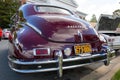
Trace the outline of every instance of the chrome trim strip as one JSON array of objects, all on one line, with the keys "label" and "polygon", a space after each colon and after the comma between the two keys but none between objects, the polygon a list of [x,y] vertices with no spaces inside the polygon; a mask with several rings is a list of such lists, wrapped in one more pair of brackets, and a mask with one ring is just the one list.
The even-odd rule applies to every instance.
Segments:
[{"label": "chrome trim strip", "polygon": [[43,33],[33,25],[29,23],[25,23],[34,30],[41,35]]},{"label": "chrome trim strip", "polygon": [[83,37],[82,33],[78,30],[78,34],[81,38],[81,42],[83,42]]},{"label": "chrome trim strip", "polygon": [[20,45],[19,41],[17,40],[19,39],[16,39],[13,41],[14,45],[19,52],[21,53],[20,49],[19,49],[18,45]]},{"label": "chrome trim strip", "polygon": [[[59,69],[57,68],[51,68],[43,69],[31,70],[19,70],[12,67],[11,67],[10,63],[9,65],[10,67],[13,71],[21,73],[33,73],[42,72],[55,71]],[[64,67],[63,66],[63,70],[75,68],[80,67],[91,64],[93,63],[87,63],[85,64],[75,65]],[[104,60],[96,61],[97,62],[107,61],[106,60],[105,58]]]},{"label": "chrome trim strip", "polygon": [[[11,59],[9,55],[8,57],[9,61],[11,61],[13,63],[21,65],[31,65],[40,64],[44,64],[55,63],[59,62],[57,60],[53,60],[39,61],[40,62],[36,61],[28,62],[23,62],[18,59]],[[73,61],[86,59],[93,58],[101,56],[104,56],[108,54],[106,53],[104,54],[99,54],[88,56],[83,57],[82,55],[82,57],[78,56],[80,57],[71,58],[63,59],[63,62],[68,62]]]},{"label": "chrome trim strip", "polygon": [[36,55],[36,52],[34,48],[33,51],[33,55]]}]

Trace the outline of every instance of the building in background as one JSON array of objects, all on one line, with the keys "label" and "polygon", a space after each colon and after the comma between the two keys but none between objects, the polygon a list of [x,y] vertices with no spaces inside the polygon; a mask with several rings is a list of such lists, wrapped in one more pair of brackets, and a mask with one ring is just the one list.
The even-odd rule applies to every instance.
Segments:
[{"label": "building in background", "polygon": [[28,0],[19,0],[21,5],[25,4],[27,1]]},{"label": "building in background", "polygon": [[78,5],[75,0],[21,0],[21,4],[23,4],[27,2],[28,3],[32,3],[30,2],[34,3],[47,4],[55,5],[67,8],[68,9],[69,9],[77,14],[81,19],[86,19],[84,18],[88,15],[87,14],[77,10],[78,6]]}]

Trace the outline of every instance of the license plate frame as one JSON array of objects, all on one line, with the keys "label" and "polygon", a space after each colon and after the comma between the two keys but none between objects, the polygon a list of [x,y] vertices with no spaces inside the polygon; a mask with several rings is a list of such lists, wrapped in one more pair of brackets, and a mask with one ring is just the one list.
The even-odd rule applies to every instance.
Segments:
[{"label": "license plate frame", "polygon": [[93,51],[92,50],[91,45],[88,43],[84,43],[80,44],[75,44],[74,47],[75,55],[81,55],[84,54],[82,55],[89,54]]}]

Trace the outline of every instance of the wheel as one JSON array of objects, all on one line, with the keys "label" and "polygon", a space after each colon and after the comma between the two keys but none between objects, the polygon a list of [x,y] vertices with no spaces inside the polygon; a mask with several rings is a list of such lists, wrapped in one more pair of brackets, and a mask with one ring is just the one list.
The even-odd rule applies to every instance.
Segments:
[{"label": "wheel", "polygon": [[106,60],[105,62],[104,60],[104,65],[107,66],[110,64],[110,61]]},{"label": "wheel", "polygon": [[104,61],[104,65],[107,66],[110,64],[110,53],[108,51],[106,58],[108,58]]},{"label": "wheel", "polygon": [[120,55],[120,50],[118,49],[115,50],[115,55],[116,57]]},{"label": "wheel", "polygon": [[1,37],[0,40],[1,42]]}]

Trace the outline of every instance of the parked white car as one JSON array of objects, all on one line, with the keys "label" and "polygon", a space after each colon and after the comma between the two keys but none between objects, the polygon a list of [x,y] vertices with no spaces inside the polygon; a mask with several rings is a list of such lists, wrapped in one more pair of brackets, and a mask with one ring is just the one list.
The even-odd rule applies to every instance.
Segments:
[{"label": "parked white car", "polygon": [[10,29],[9,28],[5,28],[4,30],[3,28],[3,37],[4,39],[8,39],[9,37]]},{"label": "parked white car", "polygon": [[103,35],[106,39],[108,43],[109,46],[116,51],[118,51],[120,48],[120,17],[111,15],[101,14],[101,15],[96,26],[97,27],[95,27],[98,32],[99,33]]}]

